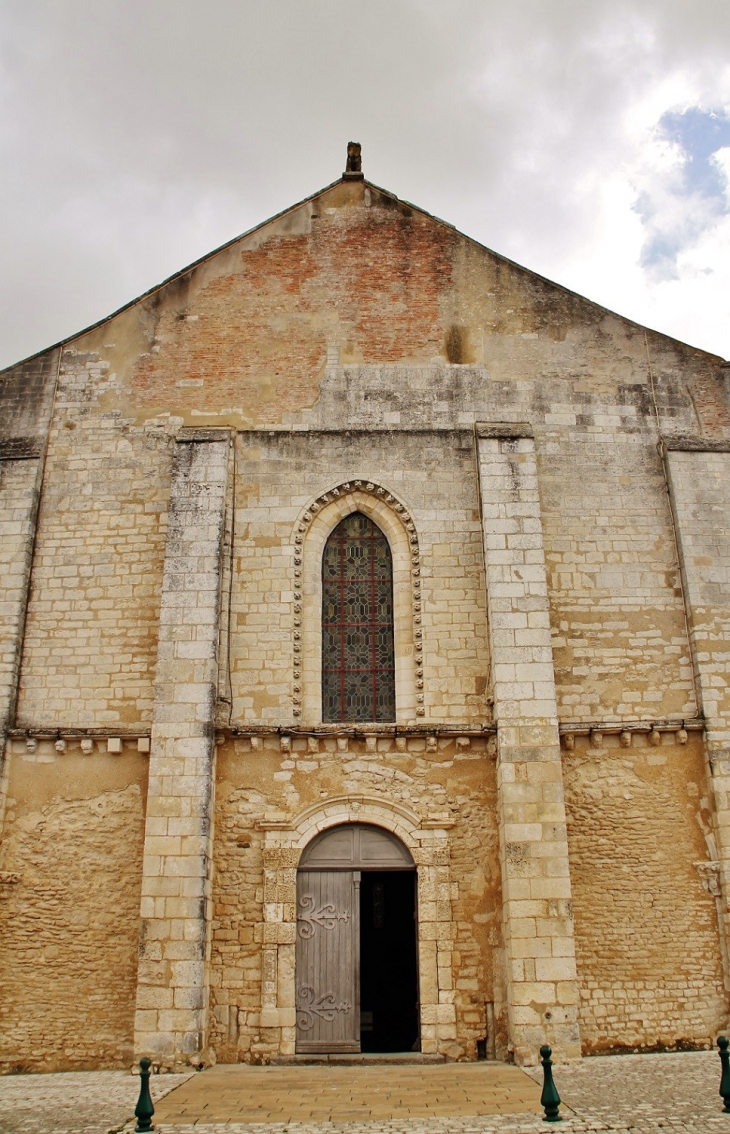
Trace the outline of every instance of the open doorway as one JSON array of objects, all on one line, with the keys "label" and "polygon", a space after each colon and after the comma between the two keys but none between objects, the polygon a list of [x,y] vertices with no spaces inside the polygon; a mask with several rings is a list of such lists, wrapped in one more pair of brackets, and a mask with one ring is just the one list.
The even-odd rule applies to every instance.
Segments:
[{"label": "open doorway", "polygon": [[297,876],[296,991],[297,1053],[404,1052],[420,1050],[418,990],[416,868],[409,851],[396,836],[378,827],[364,824],[349,824],[330,829],[316,837],[302,853]]},{"label": "open doorway", "polygon": [[360,891],[360,967],[361,1051],[370,1053],[405,1052],[419,1049],[418,994],[416,937],[415,872],[366,871],[362,873]]}]

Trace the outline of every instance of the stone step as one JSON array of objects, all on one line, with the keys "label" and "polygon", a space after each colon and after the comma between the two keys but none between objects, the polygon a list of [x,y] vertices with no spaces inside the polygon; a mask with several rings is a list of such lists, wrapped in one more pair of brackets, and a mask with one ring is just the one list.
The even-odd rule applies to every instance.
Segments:
[{"label": "stone step", "polygon": [[269,1063],[276,1066],[343,1065],[364,1066],[400,1064],[405,1065],[442,1064],[447,1062],[444,1055],[435,1053],[407,1052],[397,1053],[356,1053],[334,1054],[301,1054],[290,1056],[274,1056]]}]

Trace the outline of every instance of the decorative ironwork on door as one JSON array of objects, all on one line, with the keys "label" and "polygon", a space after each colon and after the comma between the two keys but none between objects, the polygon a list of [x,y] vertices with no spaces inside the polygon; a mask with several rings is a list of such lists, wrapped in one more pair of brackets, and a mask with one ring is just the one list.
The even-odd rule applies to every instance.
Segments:
[{"label": "decorative ironwork on door", "polygon": [[359,970],[359,871],[312,871],[300,870],[297,879],[296,996],[297,1052],[356,1052],[360,1051]]},{"label": "decorative ironwork on door", "polygon": [[301,1032],[310,1032],[315,1025],[315,1016],[329,1023],[333,1022],[338,1012],[347,1013],[352,1011],[353,1005],[346,1000],[338,1004],[334,991],[328,991],[317,996],[315,989],[311,986],[305,985],[299,989],[297,1005],[297,1025]]},{"label": "decorative ironwork on door", "polygon": [[314,934],[316,925],[328,931],[333,930],[339,921],[348,921],[352,915],[350,910],[338,910],[332,902],[318,906],[317,900],[314,894],[309,893],[301,896],[298,900],[298,915],[297,919],[299,936],[306,939],[311,938]]}]

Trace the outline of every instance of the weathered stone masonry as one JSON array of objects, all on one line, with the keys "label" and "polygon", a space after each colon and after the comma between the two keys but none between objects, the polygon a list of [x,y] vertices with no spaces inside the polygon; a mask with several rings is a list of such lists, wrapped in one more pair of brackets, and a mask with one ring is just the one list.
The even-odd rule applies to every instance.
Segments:
[{"label": "weathered stone masonry", "polygon": [[[60,352],[52,351],[46,355],[16,368],[4,384],[0,420],[0,753],[4,753],[7,731],[14,723],[30,578],[47,439]],[[0,823],[2,819],[2,801],[0,797]]]},{"label": "weathered stone masonry", "polygon": [[[491,1056],[532,1062],[546,1040],[561,1059],[588,1052],[708,1045],[730,1011],[730,744],[728,386],[723,360],[641,328],[515,265],[362,179],[348,177],[236,240],[91,329],[1,375],[0,406],[0,723],[5,730],[0,859],[0,1067],[29,1069],[122,1066],[146,1051],[161,1065],[290,1057],[295,1049],[296,864],[309,839],[339,823],[374,822],[401,838],[417,868],[420,1041],[423,1051],[472,1060],[482,1040]],[[381,724],[321,723],[321,552],[334,524],[359,509],[386,534],[393,559],[396,720]]]},{"label": "weathered stone masonry", "polygon": [[495,718],[498,731],[498,774],[504,932],[508,971],[510,1031],[517,1060],[528,1062],[542,1035],[566,1057],[580,1053],[577,1019],[577,988],[568,851],[545,567],[534,442],[529,430],[517,425],[477,426],[479,470],[484,536]]},{"label": "weathered stone masonry", "polygon": [[215,719],[222,549],[229,452],[227,430],[183,434],[178,440],[174,459],[168,537],[163,578],[154,715],[152,728],[142,887],[140,961],[135,1040],[137,1047],[165,1059],[200,1058],[207,1027],[211,865],[215,784]]}]

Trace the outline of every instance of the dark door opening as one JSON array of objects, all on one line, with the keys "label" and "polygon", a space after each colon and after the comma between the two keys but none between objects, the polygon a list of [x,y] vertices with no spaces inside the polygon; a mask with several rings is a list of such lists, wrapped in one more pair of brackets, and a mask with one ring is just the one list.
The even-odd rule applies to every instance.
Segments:
[{"label": "dark door opening", "polygon": [[402,1052],[420,1050],[416,904],[417,874],[409,849],[393,834],[372,824],[342,824],[318,834],[302,852],[297,877],[297,916],[295,965],[297,1053]]},{"label": "dark door opening", "polygon": [[360,969],[361,1051],[373,1053],[420,1051],[416,932],[416,871],[364,871],[361,876],[360,899]]}]

